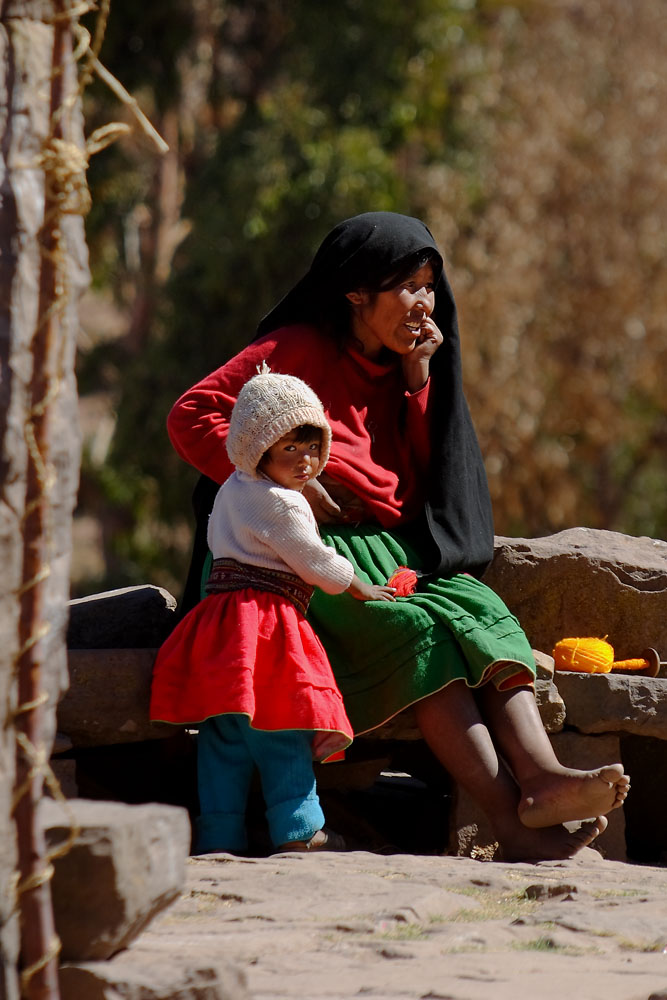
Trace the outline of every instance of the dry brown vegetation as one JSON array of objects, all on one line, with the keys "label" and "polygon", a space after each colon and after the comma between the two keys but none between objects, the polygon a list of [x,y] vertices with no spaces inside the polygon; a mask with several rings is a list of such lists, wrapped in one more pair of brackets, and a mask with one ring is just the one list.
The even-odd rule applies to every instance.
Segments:
[{"label": "dry brown vegetation", "polygon": [[453,171],[430,170],[431,222],[447,250],[461,312],[469,395],[486,457],[500,532],[546,533],[576,524],[650,533],[665,529],[660,496],[666,487],[667,409],[663,385],[667,359],[667,157],[665,46],[667,9],[655,0],[562,1],[536,5],[522,17],[508,14],[497,24],[486,59],[490,73],[469,100],[473,111],[486,103],[484,171],[473,197]]}]

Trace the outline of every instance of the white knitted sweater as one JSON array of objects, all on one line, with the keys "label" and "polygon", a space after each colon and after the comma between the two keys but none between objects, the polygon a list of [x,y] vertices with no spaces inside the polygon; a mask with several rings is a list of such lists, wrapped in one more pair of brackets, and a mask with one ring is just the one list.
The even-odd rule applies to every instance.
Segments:
[{"label": "white knitted sweater", "polygon": [[208,544],[214,558],[232,558],[242,563],[294,573],[307,583],[318,586],[328,594],[339,594],[349,588],[354,572],[352,564],[322,542],[312,510],[302,493],[279,486],[266,476],[256,479],[237,469],[218,490],[208,525]]}]

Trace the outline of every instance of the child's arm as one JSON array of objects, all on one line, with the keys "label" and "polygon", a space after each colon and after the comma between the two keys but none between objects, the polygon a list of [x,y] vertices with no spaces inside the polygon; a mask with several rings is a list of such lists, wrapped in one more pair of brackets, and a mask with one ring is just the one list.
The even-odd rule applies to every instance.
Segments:
[{"label": "child's arm", "polygon": [[355,599],[362,601],[376,600],[381,601],[395,601],[394,590],[396,589],[385,585],[375,585],[367,584],[354,574],[352,581],[347,590]]},{"label": "child's arm", "polygon": [[312,512],[306,500],[299,494],[281,491],[279,496],[273,491],[263,494],[266,503],[274,505],[274,510],[280,514],[279,520],[273,517],[271,534],[262,533],[263,539],[286,564],[306,582],[317,586],[329,594],[349,593],[356,599],[362,601],[376,600],[394,601],[394,588],[387,585],[373,585],[365,583],[354,573],[354,569],[349,560],[321,541]]}]

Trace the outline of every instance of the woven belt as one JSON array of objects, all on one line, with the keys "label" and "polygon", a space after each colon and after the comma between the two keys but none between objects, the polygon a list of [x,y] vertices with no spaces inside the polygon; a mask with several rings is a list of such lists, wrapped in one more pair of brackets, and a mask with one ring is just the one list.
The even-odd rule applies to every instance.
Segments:
[{"label": "woven belt", "polygon": [[240,590],[248,587],[278,594],[287,598],[305,615],[315,587],[306,583],[299,577],[288,572],[265,568],[239,562],[230,558],[218,558],[213,561],[211,572],[205,587],[207,594]]}]

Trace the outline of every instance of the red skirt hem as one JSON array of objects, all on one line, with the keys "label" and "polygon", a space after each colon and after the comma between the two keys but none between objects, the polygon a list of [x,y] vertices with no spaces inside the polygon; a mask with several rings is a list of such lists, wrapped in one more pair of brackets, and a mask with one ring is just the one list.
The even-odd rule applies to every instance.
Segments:
[{"label": "red skirt hem", "polygon": [[234,713],[247,715],[253,728],[270,731],[296,729],[320,731],[322,736],[330,734],[334,740],[315,739],[317,744],[338,742],[337,750],[351,743],[352,729],[324,648],[306,619],[288,599],[262,591],[248,589],[209,595],[183,619],[158,651],[153,672],[150,711],[150,720],[181,724],[195,724],[216,715]]}]

